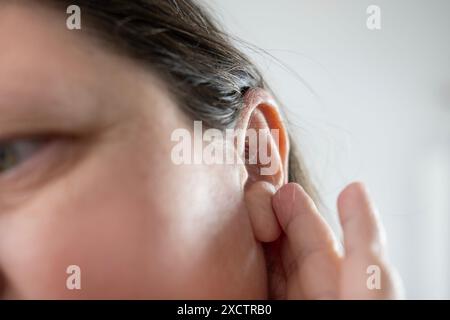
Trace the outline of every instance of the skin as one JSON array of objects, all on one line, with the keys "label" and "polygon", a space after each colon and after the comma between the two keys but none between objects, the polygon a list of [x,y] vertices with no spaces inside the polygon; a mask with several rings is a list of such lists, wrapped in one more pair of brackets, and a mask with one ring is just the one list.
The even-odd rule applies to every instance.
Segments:
[{"label": "skin", "polygon": [[[392,271],[383,258],[374,211],[361,185],[350,186],[340,195],[339,206],[345,238],[346,256],[340,255],[334,250],[335,240],[309,198],[299,185],[286,183],[288,143],[278,108],[263,90],[252,91],[246,98],[246,109],[239,124],[240,128],[261,127],[278,128],[281,132],[280,142],[268,141],[276,156],[277,173],[269,177],[258,176],[256,168],[243,165],[176,165],[170,160],[173,144],[170,140],[171,132],[182,127],[192,131],[193,122],[184,114],[169,93],[168,86],[146,68],[120,53],[104,48],[94,39],[80,32],[66,30],[64,15],[43,7],[10,3],[0,5],[0,141],[13,141],[46,137],[41,147],[24,161],[0,174],[0,297],[4,299],[93,299],[236,298],[397,298]],[[365,290],[367,263],[382,265],[383,289],[376,292]],[[81,267],[81,290],[66,289],[67,269],[71,264]]]},{"label": "skin", "polygon": [[[395,270],[388,262],[385,255],[385,244],[384,233],[380,225],[378,215],[363,184],[358,181],[347,186],[338,196],[338,208],[340,221],[344,236],[344,249],[342,253],[338,250],[338,244],[329,227],[321,216],[313,202],[300,185],[293,183],[285,184],[272,198],[273,207],[283,231],[281,236],[266,248],[270,263],[271,297],[279,299],[396,299],[404,297],[400,280]],[[380,281],[376,288],[369,287],[368,282],[369,275],[373,275],[373,269],[367,269],[376,267]]]},{"label": "skin", "polygon": [[[253,235],[243,198],[242,168],[238,166],[174,165],[171,161],[171,133],[178,128],[192,129],[192,121],[185,116],[167,92],[167,87],[147,70],[130,59],[102,48],[91,39],[65,28],[65,21],[60,14],[43,7],[12,5],[0,6],[0,70],[0,135],[2,139],[51,133],[52,141],[40,151],[10,171],[2,173],[0,180],[0,266],[2,298],[259,298],[267,296],[263,250]],[[66,290],[66,267],[77,264],[82,270],[82,290]]]}]

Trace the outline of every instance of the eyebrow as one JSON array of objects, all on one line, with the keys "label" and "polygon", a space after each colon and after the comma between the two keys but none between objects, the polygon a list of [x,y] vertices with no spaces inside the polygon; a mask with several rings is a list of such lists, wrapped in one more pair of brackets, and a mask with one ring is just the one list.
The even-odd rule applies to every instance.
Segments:
[{"label": "eyebrow", "polygon": [[81,86],[70,86],[67,84],[56,84],[59,88],[55,90],[55,87],[50,84],[15,85],[10,83],[5,85],[0,85],[0,135],[8,135],[10,132],[15,134],[22,131],[58,130],[87,129],[94,124],[99,118],[100,109],[96,107],[96,96]]}]

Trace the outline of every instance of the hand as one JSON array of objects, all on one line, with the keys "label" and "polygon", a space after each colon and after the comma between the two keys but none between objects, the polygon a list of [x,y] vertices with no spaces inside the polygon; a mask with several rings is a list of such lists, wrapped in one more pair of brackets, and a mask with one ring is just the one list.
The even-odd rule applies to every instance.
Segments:
[{"label": "hand", "polygon": [[339,253],[338,244],[331,230],[318,211],[314,203],[299,184],[289,183],[280,188],[272,198],[272,206],[283,231],[280,237],[274,242],[267,244],[265,248],[269,278],[269,297],[276,299],[395,299],[401,297],[400,281],[392,267],[387,263],[384,251],[384,236],[379,223],[377,213],[372,204],[365,189],[361,183],[350,184],[340,194],[338,200],[338,210],[344,237],[344,254]]}]

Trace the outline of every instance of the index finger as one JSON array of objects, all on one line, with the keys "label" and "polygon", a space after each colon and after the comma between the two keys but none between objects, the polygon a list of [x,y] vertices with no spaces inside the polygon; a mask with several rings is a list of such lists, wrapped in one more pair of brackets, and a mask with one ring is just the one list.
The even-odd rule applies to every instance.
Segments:
[{"label": "index finger", "polygon": [[329,298],[337,296],[338,263],[339,256],[337,250],[336,243],[332,231],[318,211],[313,201],[299,184],[289,183],[280,188],[272,199],[273,207],[280,224],[287,237],[289,243],[291,258],[295,265],[294,269],[286,265],[288,276],[290,272],[298,282],[297,287],[301,289],[306,297],[312,299],[327,297]]}]

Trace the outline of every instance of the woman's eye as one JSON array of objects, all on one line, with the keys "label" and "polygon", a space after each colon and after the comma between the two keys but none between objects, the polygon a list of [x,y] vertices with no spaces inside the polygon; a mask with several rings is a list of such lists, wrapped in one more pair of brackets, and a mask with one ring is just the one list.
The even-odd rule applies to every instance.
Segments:
[{"label": "woman's eye", "polygon": [[45,141],[42,139],[36,139],[25,139],[15,140],[4,142],[0,142],[0,175],[14,168],[27,160],[43,146]]}]

